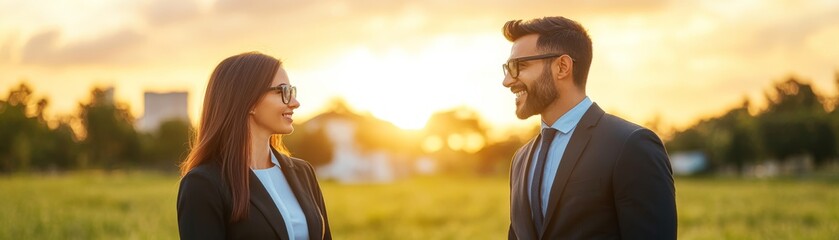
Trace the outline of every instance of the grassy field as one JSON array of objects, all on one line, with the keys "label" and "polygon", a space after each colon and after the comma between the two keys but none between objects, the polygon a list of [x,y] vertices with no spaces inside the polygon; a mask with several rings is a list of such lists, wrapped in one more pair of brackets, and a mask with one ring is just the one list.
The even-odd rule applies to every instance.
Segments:
[{"label": "grassy field", "polygon": [[[57,176],[0,176],[0,239],[176,239],[175,199],[178,185],[176,176],[142,172],[127,173],[79,173]],[[507,180],[502,178],[469,178],[435,177],[408,180],[386,185],[342,185],[326,182],[323,186],[334,236],[338,239],[505,239],[508,220]],[[836,239],[839,234],[839,178],[757,180],[677,178],[677,200],[679,215],[679,239]]]}]

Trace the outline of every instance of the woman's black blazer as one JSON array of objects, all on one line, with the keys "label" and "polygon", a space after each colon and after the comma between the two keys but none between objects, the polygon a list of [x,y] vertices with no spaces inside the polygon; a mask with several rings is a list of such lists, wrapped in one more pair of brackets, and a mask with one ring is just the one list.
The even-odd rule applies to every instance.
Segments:
[{"label": "woman's black blazer", "polygon": [[[217,161],[211,161],[194,168],[183,177],[180,184],[177,202],[177,213],[180,239],[289,239],[288,233],[282,216],[270,196],[254,173],[250,172],[249,180],[250,194],[250,201],[247,218],[232,224],[230,218],[232,211],[232,194],[226,183],[222,180],[220,168]],[[280,163],[282,170],[306,217],[310,239],[332,239],[322,194],[312,166],[308,162],[280,154],[274,151]]]}]

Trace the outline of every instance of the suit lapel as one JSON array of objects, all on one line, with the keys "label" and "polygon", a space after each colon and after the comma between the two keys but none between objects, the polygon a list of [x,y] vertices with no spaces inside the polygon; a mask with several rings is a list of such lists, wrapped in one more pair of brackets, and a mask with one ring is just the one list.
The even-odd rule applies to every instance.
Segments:
[{"label": "suit lapel", "polygon": [[512,211],[513,216],[512,217],[517,219],[512,223],[517,223],[515,227],[517,235],[519,239],[536,239],[537,230],[534,226],[533,219],[530,213],[530,208],[528,190],[528,182],[530,165],[533,154],[535,142],[538,142],[541,136],[537,136],[526,145],[525,152],[517,156],[517,161],[521,163],[517,173],[513,176],[520,176],[519,178],[513,179],[515,188],[512,188],[516,191],[512,193],[512,198],[517,200],[512,207],[518,211]]},{"label": "suit lapel", "polygon": [[257,176],[253,172],[249,170],[249,175],[250,201],[261,213],[272,227],[274,231],[280,239],[288,240],[288,230],[281,214],[273,200],[261,183]]},{"label": "suit lapel", "polygon": [[586,112],[578,123],[564,152],[551,189],[549,198],[548,207],[545,218],[545,223],[539,231],[539,236],[543,235],[549,225],[561,199],[560,198],[569,178],[581,155],[584,151],[591,137],[593,129],[597,124],[605,112],[596,104],[593,104]]},{"label": "suit lapel", "polygon": [[[306,188],[304,184],[308,179],[306,174],[301,171],[306,171],[301,167],[297,167],[292,164],[291,159],[284,155],[274,151],[274,154],[278,157],[283,173],[304,213],[307,222],[308,232],[311,239],[321,239],[324,234],[324,229],[322,215],[318,206],[316,205],[310,189]],[[315,181],[314,179],[309,181]]]}]

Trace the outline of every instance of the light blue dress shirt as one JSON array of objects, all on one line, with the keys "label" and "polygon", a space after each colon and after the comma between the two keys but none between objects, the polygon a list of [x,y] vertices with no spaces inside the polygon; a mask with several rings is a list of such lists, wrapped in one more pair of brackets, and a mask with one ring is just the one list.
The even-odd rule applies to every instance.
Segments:
[{"label": "light blue dress shirt", "polygon": [[[546,158],[545,167],[543,175],[541,189],[542,202],[541,210],[543,215],[545,215],[550,195],[550,190],[554,181],[562,157],[573,133],[577,125],[585,113],[593,103],[587,96],[582,101],[549,126],[542,121],[542,128],[553,128],[558,130],[552,142]],[[535,170],[536,164],[531,163],[528,178],[528,196],[532,196],[530,189],[533,183],[533,177]],[[537,142],[537,145],[532,156],[537,157],[542,148],[541,143]]]},{"label": "light blue dress shirt", "polygon": [[274,166],[266,169],[251,169],[258,178],[271,197],[283,218],[290,238],[296,240],[309,239],[307,221],[302,209],[280,167],[280,165],[275,155],[271,153],[271,160]]}]

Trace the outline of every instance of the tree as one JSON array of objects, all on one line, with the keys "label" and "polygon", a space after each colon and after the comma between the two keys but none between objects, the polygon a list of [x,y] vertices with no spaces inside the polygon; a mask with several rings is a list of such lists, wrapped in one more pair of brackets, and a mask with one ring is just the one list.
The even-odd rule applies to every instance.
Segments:
[{"label": "tree", "polygon": [[6,172],[28,168],[31,160],[31,133],[34,128],[32,119],[26,117],[26,110],[31,97],[32,89],[23,82],[16,88],[14,88],[10,91],[6,101],[0,102],[0,135],[0,171]]},{"label": "tree", "polygon": [[443,168],[450,171],[465,170],[475,170],[481,172],[484,165],[492,163],[484,161],[493,159],[482,159],[477,153],[485,147],[487,142],[486,129],[480,119],[480,116],[473,110],[465,108],[458,108],[434,113],[429,119],[425,128],[425,132],[424,141],[432,141],[440,142],[440,149],[432,153],[435,158],[440,161]]},{"label": "tree", "polygon": [[91,91],[91,99],[89,103],[80,105],[80,116],[84,130],[83,151],[85,161],[82,165],[87,165],[112,169],[122,165],[138,163],[140,155],[140,145],[138,135],[133,127],[134,119],[127,108],[123,106],[118,106],[110,100],[103,89],[96,88]]},{"label": "tree", "polygon": [[59,120],[59,123],[57,127],[51,131],[49,136],[43,139],[50,142],[51,151],[42,151],[45,153],[44,158],[48,168],[61,169],[67,170],[77,168],[78,159],[81,149],[80,145],[74,131],[69,123],[69,119]]},{"label": "tree", "polygon": [[817,167],[821,165],[828,160],[836,156],[836,138],[830,129],[831,124],[822,98],[815,93],[811,85],[803,83],[794,77],[774,85],[774,91],[766,94],[769,105],[766,111],[760,115],[760,130],[765,143],[764,147],[770,155],[782,161],[792,156],[804,154],[812,156]]},{"label": "tree", "polygon": [[743,175],[746,164],[757,162],[761,156],[761,144],[757,124],[754,117],[749,112],[750,102],[745,98],[741,107],[730,110],[721,116],[704,120],[689,128],[675,133],[673,138],[667,144],[668,152],[691,151],[702,151],[708,158],[711,168],[718,168],[724,166],[733,166],[738,174]]},{"label": "tree", "polygon": [[21,83],[17,88],[13,88],[5,101],[0,101],[0,172],[25,171],[36,169],[67,169],[72,168],[77,156],[77,146],[74,133],[66,121],[59,121],[57,128],[53,129],[48,126],[44,116],[44,111],[48,105],[49,101],[43,98],[36,101],[32,96],[33,91],[26,83]]},{"label": "tree", "polygon": [[315,166],[319,166],[327,164],[331,162],[333,158],[333,147],[332,143],[325,132],[325,128],[307,128],[306,125],[299,125],[294,125],[295,130],[294,130],[293,134],[283,136],[283,141],[293,156],[306,160]]},{"label": "tree", "polygon": [[729,121],[728,131],[730,131],[730,141],[723,154],[726,162],[734,165],[739,175],[743,175],[746,164],[757,162],[761,154],[761,143],[758,130],[753,116],[748,113],[749,100],[744,100],[743,106],[732,111],[727,115],[728,119],[722,118]]},{"label": "tree", "polygon": [[185,159],[189,149],[189,143],[191,134],[193,130],[189,122],[183,119],[174,118],[161,122],[157,130],[152,133],[142,135],[143,157],[142,164],[149,166],[154,166],[166,170],[177,170],[179,163]]}]

